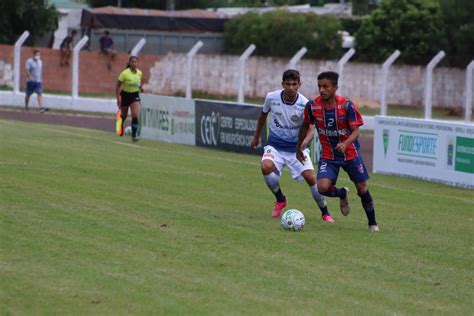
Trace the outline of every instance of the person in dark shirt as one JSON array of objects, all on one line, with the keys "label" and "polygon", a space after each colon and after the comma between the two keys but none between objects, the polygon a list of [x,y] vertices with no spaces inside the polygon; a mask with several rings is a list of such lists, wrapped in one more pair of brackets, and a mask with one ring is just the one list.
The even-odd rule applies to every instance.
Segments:
[{"label": "person in dark shirt", "polygon": [[112,67],[112,63],[115,56],[115,52],[113,48],[114,43],[109,31],[104,31],[103,36],[101,36],[99,40],[100,48],[100,52],[106,56],[107,58],[107,66],[110,70]]},{"label": "person in dark shirt", "polygon": [[60,62],[60,66],[65,66],[69,65],[69,59],[71,54],[72,48],[72,43],[74,38],[77,33],[77,31],[76,30],[72,30],[70,34],[66,37],[63,40],[60,46],[61,58]]}]

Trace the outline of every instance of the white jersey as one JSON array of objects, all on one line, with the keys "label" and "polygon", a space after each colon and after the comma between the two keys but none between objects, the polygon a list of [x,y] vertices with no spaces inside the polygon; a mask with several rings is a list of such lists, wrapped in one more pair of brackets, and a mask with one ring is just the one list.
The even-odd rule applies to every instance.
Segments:
[{"label": "white jersey", "polygon": [[298,138],[299,129],[303,122],[304,109],[308,99],[300,93],[293,103],[288,103],[283,100],[283,89],[282,89],[268,93],[266,96],[262,111],[265,113],[271,113],[268,121],[270,134],[269,132],[268,144],[278,150],[289,152],[295,152]]}]

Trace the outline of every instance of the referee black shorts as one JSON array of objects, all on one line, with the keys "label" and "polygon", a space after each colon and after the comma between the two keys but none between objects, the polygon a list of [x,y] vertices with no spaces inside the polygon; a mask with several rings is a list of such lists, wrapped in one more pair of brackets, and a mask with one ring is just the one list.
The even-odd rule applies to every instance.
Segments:
[{"label": "referee black shorts", "polygon": [[130,106],[132,103],[141,101],[138,90],[137,92],[129,92],[121,91],[121,105],[124,106]]}]

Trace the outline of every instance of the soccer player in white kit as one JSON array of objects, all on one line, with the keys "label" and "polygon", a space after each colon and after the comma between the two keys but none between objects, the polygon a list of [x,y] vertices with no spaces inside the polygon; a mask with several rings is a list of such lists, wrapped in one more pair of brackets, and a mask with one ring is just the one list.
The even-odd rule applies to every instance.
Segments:
[{"label": "soccer player in white kit", "polygon": [[265,182],[276,198],[275,206],[271,217],[279,217],[282,210],[289,204],[282,192],[279,183],[283,168],[287,166],[293,179],[297,181],[305,180],[310,188],[311,194],[321,211],[323,221],[330,223],[334,222],[328,210],[324,197],[318,192],[317,183],[313,166],[307,146],[314,134],[314,126],[307,135],[303,143],[304,152],[308,158],[303,164],[296,157],[296,148],[299,129],[303,121],[304,109],[308,99],[297,91],[301,84],[299,71],[290,69],[284,72],[282,78],[282,89],[271,92],[266,95],[265,102],[259,116],[255,133],[250,146],[255,149],[258,145],[261,131],[270,112],[268,145],[264,147],[264,152],[261,161],[261,169]]}]

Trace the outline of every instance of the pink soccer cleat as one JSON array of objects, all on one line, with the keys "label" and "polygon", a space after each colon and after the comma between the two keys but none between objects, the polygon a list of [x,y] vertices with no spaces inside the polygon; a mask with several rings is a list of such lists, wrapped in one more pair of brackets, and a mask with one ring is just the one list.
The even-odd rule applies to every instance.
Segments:
[{"label": "pink soccer cleat", "polygon": [[325,215],[322,215],[322,220],[325,222],[330,223],[334,223],[334,219],[330,216],[332,215],[327,214],[323,214]]},{"label": "pink soccer cleat", "polygon": [[285,201],[281,202],[275,202],[275,206],[273,211],[272,213],[272,217],[277,218],[275,217],[279,217],[282,210],[282,209],[286,207],[288,203],[286,199]]}]

